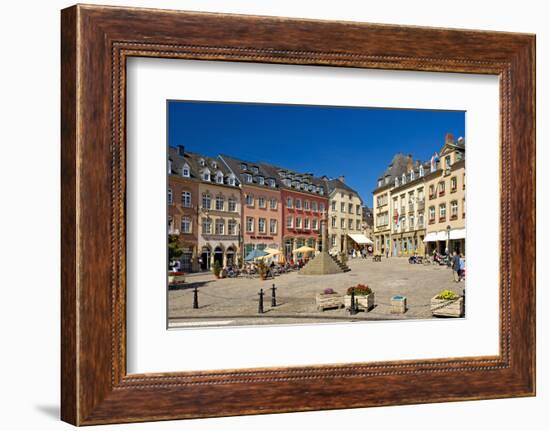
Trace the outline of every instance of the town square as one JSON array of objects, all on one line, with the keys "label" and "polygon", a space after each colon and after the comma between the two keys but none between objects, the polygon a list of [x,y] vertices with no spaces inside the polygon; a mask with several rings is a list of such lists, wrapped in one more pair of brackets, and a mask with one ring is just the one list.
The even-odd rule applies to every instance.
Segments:
[{"label": "town square", "polygon": [[[204,153],[199,144],[187,144],[188,131],[170,134],[167,159],[168,326],[173,328],[238,325],[312,323],[346,321],[424,319],[464,316],[466,265],[466,206],[465,139],[450,132],[443,121],[445,113],[429,113],[433,118],[428,121],[445,133],[431,134],[432,142],[413,145],[374,149],[364,163],[348,159],[343,166],[336,166],[322,157],[335,149],[329,139],[314,153],[289,147],[287,151],[306,156],[298,161],[289,153],[252,154],[256,135],[249,134],[250,143],[223,145],[216,142]],[[209,115],[255,115],[259,122],[267,120],[267,113],[305,119],[296,129],[307,132],[307,120],[320,118],[318,108],[235,105],[183,104],[174,102],[173,118],[187,118],[200,111]],[[346,113],[352,115],[377,116],[384,121],[425,121],[426,112],[407,110],[362,110]],[[463,132],[463,112],[455,116],[455,131]],[[362,152],[360,140],[348,144]],[[418,135],[431,135],[419,126]],[[213,132],[215,139],[226,138],[219,132]],[[343,113],[332,110],[329,114],[337,117]]]}]

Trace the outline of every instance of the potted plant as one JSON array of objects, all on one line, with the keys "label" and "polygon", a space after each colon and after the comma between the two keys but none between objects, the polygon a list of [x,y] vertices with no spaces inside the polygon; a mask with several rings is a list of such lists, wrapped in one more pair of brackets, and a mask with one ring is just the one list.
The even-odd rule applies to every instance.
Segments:
[{"label": "potted plant", "polygon": [[432,298],[430,303],[431,309],[432,316],[455,317],[462,317],[464,313],[464,297],[457,294],[450,290],[444,290]]},{"label": "potted plant", "polygon": [[351,304],[352,290],[356,301],[357,308],[358,310],[369,311],[374,308],[374,304],[375,298],[374,293],[371,288],[364,284],[358,284],[347,289],[345,300],[345,305],[346,309],[351,309]]},{"label": "potted plant", "polygon": [[185,275],[184,272],[181,272],[172,271],[168,272],[168,281],[169,285],[175,285],[184,283],[185,279]]},{"label": "potted plant", "polygon": [[217,261],[215,261],[212,267],[212,271],[215,277],[218,279],[220,278],[220,274],[222,269],[221,264]]},{"label": "potted plant", "polygon": [[266,280],[267,279],[268,271],[268,267],[266,263],[262,260],[258,263],[258,272],[262,280]]},{"label": "potted plant", "polygon": [[324,311],[325,309],[336,308],[340,308],[344,306],[343,296],[339,294],[331,288],[323,289],[323,292],[317,294],[316,299],[317,309],[320,311]]}]

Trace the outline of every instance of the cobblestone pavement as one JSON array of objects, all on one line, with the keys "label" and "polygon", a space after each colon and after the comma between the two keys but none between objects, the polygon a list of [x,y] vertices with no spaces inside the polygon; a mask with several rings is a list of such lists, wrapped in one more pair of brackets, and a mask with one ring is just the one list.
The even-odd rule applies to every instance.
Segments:
[{"label": "cobblestone pavement", "polygon": [[[425,319],[432,318],[430,310],[430,299],[442,290],[449,289],[460,295],[464,290],[464,282],[454,283],[451,269],[443,266],[408,264],[407,258],[389,258],[376,263],[369,259],[354,259],[347,263],[352,270],[348,273],[319,276],[307,276],[294,272],[264,281],[248,278],[224,279],[216,280],[211,273],[189,274],[184,285],[180,289],[170,289],[168,299],[169,327],[190,327],[230,325],[285,324],[366,320]],[[360,312],[354,316],[350,316],[348,311],[341,309],[317,311],[315,296],[325,288],[331,288],[343,295],[347,288],[358,283],[368,284],[375,293],[375,308],[368,312]],[[404,314],[390,314],[390,298],[394,295],[403,295],[407,297],[408,311]],[[264,291],[264,314],[258,314],[258,293],[262,287]],[[199,287],[199,309],[193,309],[193,287]],[[274,282],[276,286],[277,307],[271,307],[271,287]]]}]

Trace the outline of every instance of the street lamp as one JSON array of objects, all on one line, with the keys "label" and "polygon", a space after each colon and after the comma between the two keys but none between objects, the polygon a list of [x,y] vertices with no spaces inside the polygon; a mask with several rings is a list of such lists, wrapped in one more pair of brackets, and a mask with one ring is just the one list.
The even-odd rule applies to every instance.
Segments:
[{"label": "street lamp", "polygon": [[449,267],[451,266],[450,253],[450,232],[451,228],[448,224],[446,229],[447,231],[447,243],[446,247],[447,251],[447,266]]}]

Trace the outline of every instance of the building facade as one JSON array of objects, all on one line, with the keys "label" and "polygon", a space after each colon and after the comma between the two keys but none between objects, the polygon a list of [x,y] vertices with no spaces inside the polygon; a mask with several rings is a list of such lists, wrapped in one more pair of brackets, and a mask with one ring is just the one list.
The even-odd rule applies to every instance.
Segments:
[{"label": "building facade", "polygon": [[362,248],[366,243],[362,241],[363,209],[363,203],[358,193],[353,189],[346,185],[343,176],[336,179],[327,180],[329,190],[328,223],[329,245],[329,253],[334,254],[347,253],[349,250]]},{"label": "building facade", "polygon": [[466,180],[465,163],[465,147],[463,138],[455,142],[453,136],[448,133],[443,147],[440,152],[432,157],[430,169],[430,173],[426,178],[426,187],[428,195],[427,204],[427,233],[426,237],[427,251],[430,255],[434,250],[440,253],[456,251],[465,254],[465,222],[466,212],[465,189]]},{"label": "building facade", "polygon": [[238,178],[230,172],[220,159],[207,157],[197,154],[192,154],[192,160],[199,175],[198,192],[198,252],[200,269],[204,271],[209,270],[216,261],[223,267],[238,263],[238,257],[241,252],[240,236],[242,204]]},{"label": "building facade", "polygon": [[442,149],[434,154],[429,162],[414,162],[411,155],[396,154],[382,176],[378,178],[377,186],[373,192],[373,215],[374,223],[373,232],[375,253],[391,256],[427,255],[436,251],[443,253],[455,251],[465,254],[465,147],[464,138],[459,138],[456,142],[451,134],[447,134]]},{"label": "building facade", "polygon": [[241,186],[242,216],[241,220],[242,232],[242,244],[243,258],[247,256],[252,250],[269,248],[278,250],[282,252],[282,228],[281,224],[282,216],[281,194],[277,180],[274,173],[267,169],[261,164],[233,158],[223,155],[219,157],[239,180]]},{"label": "building facade", "polygon": [[192,171],[189,155],[185,154],[183,146],[169,148],[168,173],[168,194],[167,198],[168,208],[168,234],[178,235],[178,244],[183,253],[180,259],[180,269],[185,272],[199,271],[198,252],[198,198],[199,190],[197,173]]}]

